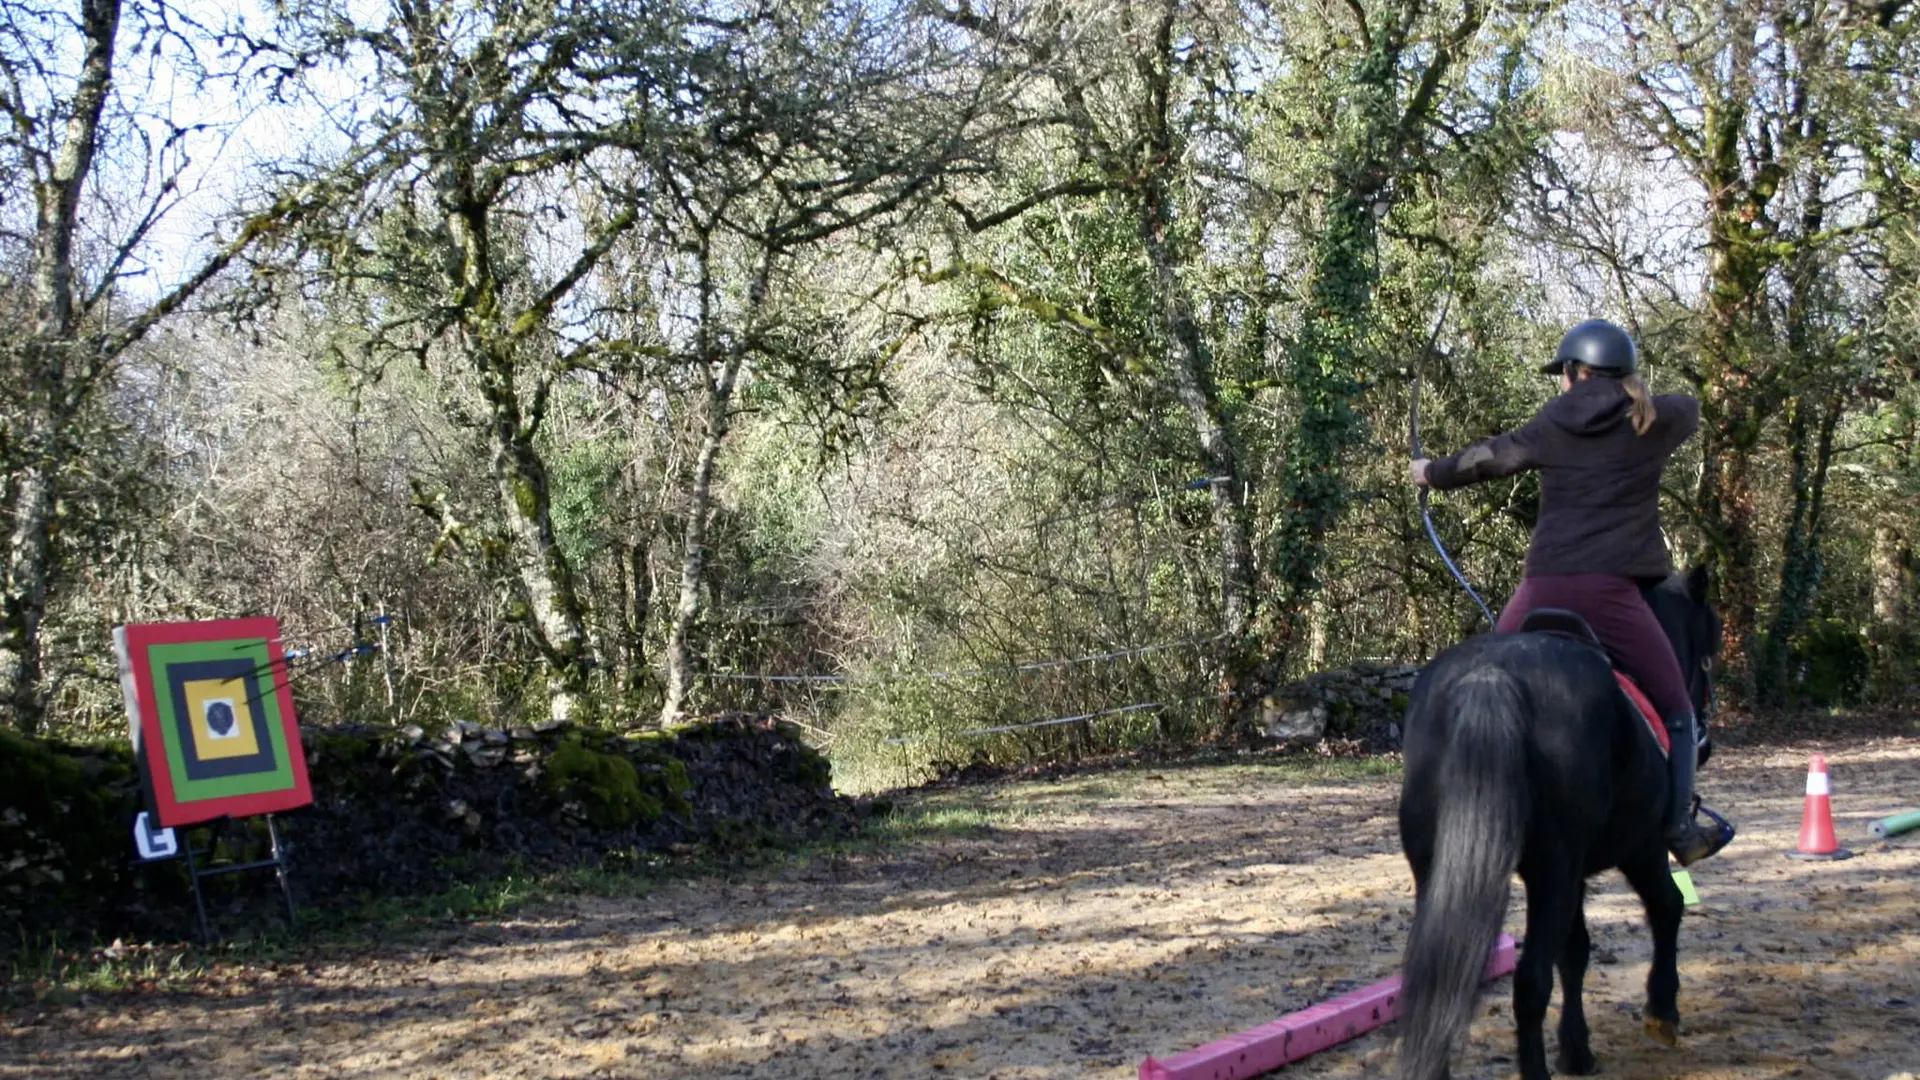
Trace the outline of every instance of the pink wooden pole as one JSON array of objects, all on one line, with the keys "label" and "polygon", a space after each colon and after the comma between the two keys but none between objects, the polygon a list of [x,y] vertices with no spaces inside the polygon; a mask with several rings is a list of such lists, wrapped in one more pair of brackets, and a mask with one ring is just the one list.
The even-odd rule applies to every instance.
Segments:
[{"label": "pink wooden pole", "polygon": [[[1399,1016],[1401,977],[1396,975],[1372,985],[1240,1033],[1175,1055],[1164,1062],[1149,1057],[1140,1065],[1139,1080],[1243,1080],[1287,1065],[1392,1021]],[[1511,936],[1502,934],[1489,958],[1485,978],[1490,980],[1514,971],[1516,946]]]}]

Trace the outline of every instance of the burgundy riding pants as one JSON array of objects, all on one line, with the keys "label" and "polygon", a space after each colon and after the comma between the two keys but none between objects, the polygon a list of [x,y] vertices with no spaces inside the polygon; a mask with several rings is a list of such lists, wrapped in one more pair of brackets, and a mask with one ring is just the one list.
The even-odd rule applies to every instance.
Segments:
[{"label": "burgundy riding pants", "polygon": [[1525,577],[1502,612],[1497,627],[1502,633],[1516,630],[1526,613],[1537,608],[1558,608],[1576,612],[1588,621],[1621,670],[1638,683],[1663,718],[1681,715],[1693,709],[1686,683],[1666,634],[1641,595],[1638,585],[1631,578],[1603,573]]}]

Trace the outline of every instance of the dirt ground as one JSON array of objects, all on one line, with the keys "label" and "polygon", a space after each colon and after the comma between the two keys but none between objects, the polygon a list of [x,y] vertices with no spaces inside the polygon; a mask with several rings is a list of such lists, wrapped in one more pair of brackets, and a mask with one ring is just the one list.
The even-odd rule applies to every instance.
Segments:
[{"label": "dirt ground", "polygon": [[[1270,766],[1135,771],[944,793],[937,800],[995,823],[979,835],[934,837],[882,858],[825,860],[748,880],[684,882],[635,900],[587,900],[349,959],[282,966],[186,993],[121,996],[0,1017],[0,1078],[449,1077],[1133,1077],[1145,1055],[1166,1056],[1392,974],[1405,936],[1412,891],[1394,833],[1395,779],[1307,782]],[[1588,978],[1588,1011],[1604,1076],[1637,1078],[1911,1080],[1920,1063],[1920,836],[1872,842],[1867,821],[1920,805],[1920,739],[1882,739],[1829,748],[1838,831],[1857,857],[1838,863],[1793,862],[1809,748],[1723,749],[1702,778],[1705,794],[1742,826],[1737,844],[1693,874],[1702,896],[1681,931],[1683,1045],[1670,1051],[1645,1040],[1637,1018],[1650,948],[1636,902],[1616,874],[1596,879],[1588,913],[1600,959]],[[1455,1070],[1460,1079],[1513,1076],[1509,978],[1494,983]],[[1389,1072],[1389,1036],[1374,1032],[1277,1075],[1350,1079]],[[1518,889],[1509,931],[1522,927]]]}]

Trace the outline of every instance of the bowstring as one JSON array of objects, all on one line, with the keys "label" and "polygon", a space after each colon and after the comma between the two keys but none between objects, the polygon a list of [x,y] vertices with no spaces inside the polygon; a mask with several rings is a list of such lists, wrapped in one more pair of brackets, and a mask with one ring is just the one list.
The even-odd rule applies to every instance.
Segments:
[{"label": "bowstring", "polygon": [[[1412,381],[1410,415],[1410,446],[1414,459],[1424,458],[1419,431],[1419,419],[1423,363],[1432,357],[1449,312],[1453,295],[1454,264],[1449,261],[1441,311],[1422,355],[1414,364]],[[1417,501],[1428,538],[1448,570],[1484,615],[1490,627],[1497,627],[1497,620],[1488,605],[1467,579],[1446,548],[1431,517],[1429,506],[1430,488],[1420,484]]]}]

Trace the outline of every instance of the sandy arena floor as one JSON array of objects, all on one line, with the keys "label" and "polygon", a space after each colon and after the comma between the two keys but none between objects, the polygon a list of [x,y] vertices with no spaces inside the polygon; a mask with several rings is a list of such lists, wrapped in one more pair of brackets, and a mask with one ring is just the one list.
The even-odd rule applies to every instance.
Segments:
[{"label": "sandy arena floor", "polygon": [[[591,900],[354,959],[276,968],[188,993],[99,998],[75,1007],[0,1015],[0,1077],[81,1080],[133,1077],[567,1077],[994,1078],[1133,1077],[1144,1055],[1165,1056],[1384,977],[1396,969],[1412,898],[1394,830],[1395,780],[1299,785],[1267,767],[1134,771],[940,795],[1008,814],[984,835],[932,840],[883,859],[823,862],[742,883],[696,881],[629,901]],[[1920,805],[1920,740],[1878,740],[1830,750],[1837,824],[1855,859],[1816,865],[1782,857],[1797,841],[1807,751],[1723,749],[1702,778],[1706,795],[1743,827],[1735,846],[1694,873],[1703,898],[1682,928],[1682,1049],[1660,1049],[1642,1037],[1637,1016],[1650,948],[1636,902],[1616,874],[1597,879],[1588,912],[1601,962],[1588,975],[1589,1014],[1604,1076],[1633,1078],[1911,1080],[1920,1065],[1920,836],[1871,843],[1866,821]],[[1495,983],[1455,1071],[1460,1080],[1513,1076],[1509,978]],[[1389,1037],[1375,1032],[1276,1075],[1355,1079],[1389,1072]],[[1521,928],[1518,890],[1509,930]]]}]

